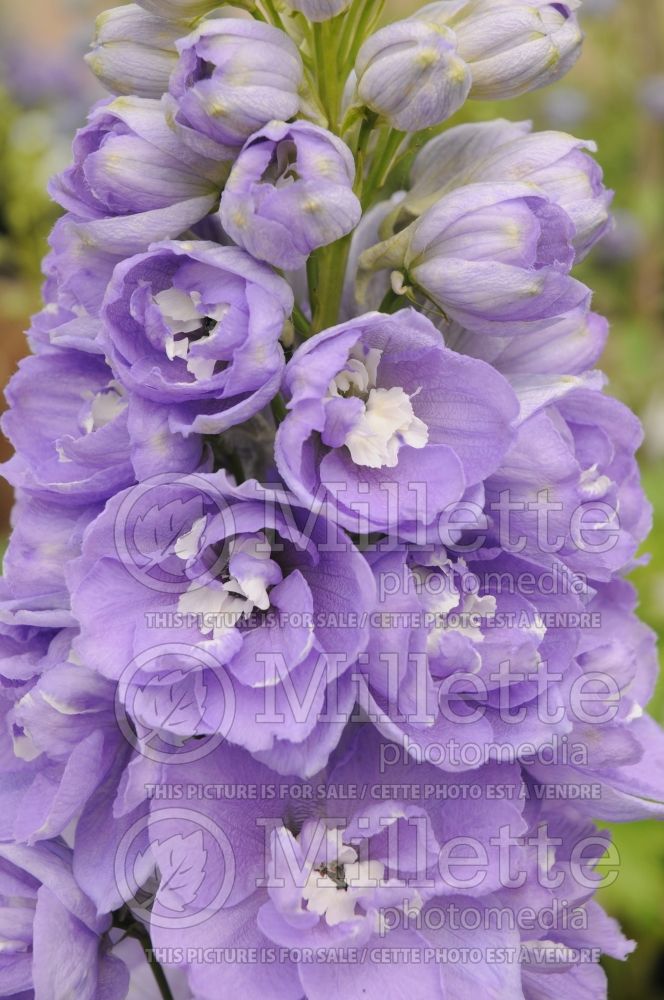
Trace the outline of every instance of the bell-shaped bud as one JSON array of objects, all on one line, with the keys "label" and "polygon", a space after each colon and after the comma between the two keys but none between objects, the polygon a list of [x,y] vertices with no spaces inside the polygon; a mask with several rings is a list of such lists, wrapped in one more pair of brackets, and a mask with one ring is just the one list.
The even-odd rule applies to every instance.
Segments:
[{"label": "bell-shaped bud", "polygon": [[178,54],[174,41],[188,32],[186,26],[164,20],[133,3],[103,11],[97,19],[95,37],[90,51],[85,58],[88,64],[101,83],[112,93],[118,95],[135,95],[148,98],[159,97],[167,91],[169,77],[177,62]]},{"label": "bell-shaped bud", "polygon": [[457,37],[459,54],[470,67],[472,75],[471,97],[490,100],[511,98],[554,82],[563,76],[576,61],[580,53],[582,33],[574,12],[581,0],[566,0],[565,4],[545,0],[439,0],[420,10],[414,17],[419,21],[432,21],[451,28]]},{"label": "bell-shaped bud", "polygon": [[254,257],[286,270],[295,270],[303,265],[311,251],[339,240],[356,226],[361,216],[361,206],[353,190],[355,167],[350,150],[339,138],[322,128],[303,120],[291,124],[272,122],[249,140],[237,158],[223,192],[220,209],[222,225],[231,238]]},{"label": "bell-shaped bud", "polygon": [[451,116],[464,102],[470,89],[471,79],[469,69],[458,54],[455,34],[444,26],[417,20],[409,20],[390,24],[369,37],[359,51],[355,67],[357,78],[357,99],[368,108],[384,117],[394,129],[405,132],[416,132],[441,123]]},{"label": "bell-shaped bud", "polygon": [[237,150],[250,136],[272,120],[288,120],[298,112],[300,105],[299,89],[303,79],[303,65],[295,44],[285,33],[265,23],[250,19],[222,18],[204,22],[190,35],[178,42],[180,57],[169,83],[172,123],[185,139],[204,153],[214,145]]},{"label": "bell-shaped bud", "polygon": [[475,333],[511,336],[537,331],[544,320],[550,321],[575,309],[589,307],[590,292],[568,274],[575,258],[573,245],[574,225],[565,211],[531,183],[477,183],[451,190],[406,229],[361,255],[361,268],[371,271],[389,268],[397,272],[391,276],[394,290],[402,293],[409,285],[434,302],[448,319]]},{"label": "bell-shaped bud", "polygon": [[583,258],[595,243],[603,236],[610,224],[609,211],[613,193],[604,187],[602,170],[590,154],[596,150],[594,143],[580,140],[566,133],[552,131],[531,133],[529,122],[515,123],[497,120],[492,122],[460,125],[447,131],[426,144],[415,159],[411,172],[411,187],[390,221],[397,229],[421,215],[448,191],[470,183],[516,181],[536,184],[554,202],[563,208],[574,224],[575,232],[573,240],[577,261]]}]

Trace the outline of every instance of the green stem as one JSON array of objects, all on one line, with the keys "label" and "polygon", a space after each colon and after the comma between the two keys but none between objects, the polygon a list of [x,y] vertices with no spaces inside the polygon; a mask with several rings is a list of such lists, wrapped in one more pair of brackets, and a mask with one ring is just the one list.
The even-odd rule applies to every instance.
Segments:
[{"label": "green stem", "polygon": [[286,33],[288,33],[284,22],[273,0],[262,0],[262,5],[268,21]]},{"label": "green stem", "polygon": [[326,56],[325,31],[324,26],[326,22],[314,22],[312,25],[312,31],[315,59],[319,77],[321,102],[328,120],[328,125],[330,129],[334,129],[334,125],[330,103],[328,63]]},{"label": "green stem", "polygon": [[315,252],[309,256],[307,263],[307,277],[309,293],[309,298],[311,311],[314,319],[319,308],[319,299],[320,295],[319,284],[318,253]]},{"label": "green stem", "polygon": [[271,402],[271,407],[275,422],[278,425],[283,422],[287,415],[287,408],[284,400],[281,394],[277,394]]},{"label": "green stem", "polygon": [[334,243],[315,252],[320,278],[318,289],[317,303],[314,313],[312,325],[312,333],[316,333],[333,326],[337,323],[339,306],[343,290],[347,262],[350,249],[352,234],[348,234]]},{"label": "green stem", "polygon": [[125,931],[125,936],[134,938],[140,944],[153,975],[163,1000],[175,1000],[162,966],[154,959],[154,950],[148,929],[136,920],[128,907],[124,906],[113,914],[113,926]]},{"label": "green stem", "polygon": [[356,174],[354,188],[354,192],[361,201],[364,182],[365,163],[367,157],[368,147],[377,119],[377,115],[371,112],[366,112],[361,124],[355,149]]},{"label": "green stem", "polygon": [[381,192],[393,168],[399,157],[399,152],[405,137],[404,133],[389,128],[377,150],[367,182],[366,189],[366,196],[363,202],[363,208],[368,207],[374,197]]},{"label": "green stem", "polygon": [[159,963],[154,960],[153,954],[151,948],[151,942],[148,936],[147,944],[141,937],[140,942],[158,988],[161,994],[162,1000],[174,1000],[174,996],[171,990],[163,969]]},{"label": "green stem", "polygon": [[358,0],[354,6],[348,14],[339,49],[343,60],[342,64],[346,75],[354,66],[357,54],[363,42],[375,27],[381,17],[385,4],[385,0]]},{"label": "green stem", "polygon": [[310,335],[311,329],[311,324],[302,310],[296,303],[293,308],[292,319],[296,331],[305,339]]},{"label": "green stem", "polygon": [[406,303],[403,296],[398,295],[391,287],[385,295],[380,305],[379,310],[380,312],[390,314],[396,312],[407,304]]}]

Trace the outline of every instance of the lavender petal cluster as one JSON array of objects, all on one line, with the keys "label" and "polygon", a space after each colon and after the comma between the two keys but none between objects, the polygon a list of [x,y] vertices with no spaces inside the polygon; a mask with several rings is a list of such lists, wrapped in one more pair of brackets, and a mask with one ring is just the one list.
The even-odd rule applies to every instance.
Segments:
[{"label": "lavender petal cluster", "polygon": [[39,1000],[215,1000],[232,992],[268,1000],[465,1000],[469,993],[506,1000],[607,996],[602,956],[625,960],[634,947],[594,898],[620,860],[603,823],[664,816],[663,732],[646,711],[658,676],[654,634],[638,619],[636,593],[627,579],[651,526],[636,457],[643,435],[636,416],[609,395],[598,363],[609,331],[574,268],[611,229],[610,200],[592,142],[507,120],[444,124],[471,99],[505,99],[557,81],[580,55],[576,0],[438,0],[401,23],[383,24],[375,0],[296,0],[235,4],[231,17],[212,0],[142,0],[102,13],[87,63],[109,91],[74,138],[71,164],[49,187],[61,210],[44,263],[43,306],[27,332],[31,352],[10,381],[2,427],[15,452],[1,470],[17,496],[0,589],[2,753],[0,768],[0,996]]}]

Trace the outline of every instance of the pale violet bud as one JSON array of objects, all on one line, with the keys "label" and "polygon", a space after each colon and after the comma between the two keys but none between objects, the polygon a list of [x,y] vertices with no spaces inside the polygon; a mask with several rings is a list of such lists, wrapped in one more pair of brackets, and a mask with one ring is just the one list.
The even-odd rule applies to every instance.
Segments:
[{"label": "pale violet bud", "polygon": [[573,241],[578,261],[582,259],[607,230],[610,224],[609,209],[613,194],[604,187],[601,169],[589,153],[595,152],[595,145],[564,133],[551,131],[531,133],[531,122],[516,123],[498,119],[490,122],[461,124],[430,140],[421,150],[413,162],[410,189],[382,224],[381,235],[384,239],[422,215],[448,192],[464,185],[479,183],[527,182],[537,186],[554,202],[564,209],[574,225],[575,233]]},{"label": "pale violet bud", "polygon": [[555,82],[571,68],[580,54],[582,33],[574,12],[581,0],[566,0],[565,4],[545,0],[439,0],[421,9],[414,17],[419,21],[434,21],[453,30],[457,38],[459,55],[469,64],[472,75],[471,97],[481,99],[507,99]]},{"label": "pale violet bud", "polygon": [[273,122],[250,138],[236,160],[222,195],[220,212],[223,228],[234,241],[254,257],[289,271],[302,267],[313,250],[334,242],[352,231],[361,218],[361,206],[353,190],[355,166],[351,152],[342,140],[326,130],[304,120],[291,123]]},{"label": "pale violet bud", "polygon": [[471,84],[470,70],[458,54],[456,38],[453,32],[444,26],[422,20],[407,20],[388,25],[369,37],[359,51],[355,67],[357,78],[357,99],[365,106],[384,117],[394,129],[405,132],[416,132],[442,123],[459,109],[468,95]]},{"label": "pale violet bud", "polygon": [[351,0],[285,0],[288,7],[303,14],[311,21],[318,22],[330,19],[342,13],[348,9],[351,4]]},{"label": "pale violet bud", "polygon": [[361,271],[393,270],[392,287],[399,295],[409,286],[423,292],[449,319],[478,334],[510,336],[538,331],[542,323],[579,308],[588,309],[590,291],[568,274],[575,260],[574,225],[565,211],[531,183],[474,183],[448,192],[415,222],[386,241],[364,252],[360,258]]},{"label": "pale violet bud", "polygon": [[162,19],[134,4],[129,4],[103,11],[97,19],[95,37],[90,51],[85,58],[90,68],[105,87],[116,95],[133,95],[150,98],[159,97],[168,89],[168,79],[177,62],[176,39],[187,33],[187,28]]},{"label": "pale violet bud", "polygon": [[190,144],[205,151],[211,144],[232,149],[242,146],[248,137],[274,119],[287,120],[296,115],[300,107],[299,91],[303,77],[303,65],[295,44],[284,32],[265,23],[249,19],[221,18],[203,22],[193,33],[178,42],[180,57],[169,83],[170,100],[169,115],[174,126]]},{"label": "pale violet bud", "polygon": [[492,122],[460,125],[431,140],[416,157],[411,173],[411,188],[400,207],[401,223],[421,215],[449,190],[473,183],[516,181],[534,184],[565,211],[573,223],[575,232],[573,242],[578,260],[582,259],[607,230],[610,224],[609,209],[613,194],[604,187],[602,170],[590,154],[596,151],[594,143],[581,140],[565,133],[552,131],[530,133],[529,122],[515,123],[498,120]]}]

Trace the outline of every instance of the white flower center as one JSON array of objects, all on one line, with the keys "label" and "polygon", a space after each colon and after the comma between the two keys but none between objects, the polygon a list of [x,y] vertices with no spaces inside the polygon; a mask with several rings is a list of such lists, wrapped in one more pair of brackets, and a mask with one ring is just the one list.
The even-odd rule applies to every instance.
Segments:
[{"label": "white flower center", "polygon": [[358,861],[357,853],[352,847],[339,843],[337,858],[331,864],[319,866],[312,871],[302,892],[303,899],[307,902],[307,909],[323,917],[331,927],[354,918],[357,900],[368,890],[375,888],[384,881],[385,865],[377,861]]},{"label": "white flower center", "polygon": [[128,404],[123,387],[115,379],[105,388],[97,393],[92,397],[89,409],[81,422],[82,429],[88,434],[101,428],[110,423],[121,414]]},{"label": "white flower center", "polygon": [[203,314],[200,309],[201,295],[196,291],[189,293],[176,288],[170,288],[155,294],[154,300],[169,331],[165,344],[165,351],[169,360],[180,358],[187,361],[187,370],[198,379],[209,379],[214,373],[216,359],[190,354],[191,345],[209,340],[228,310],[228,305],[222,304]]},{"label": "white flower center", "polygon": [[344,443],[349,450],[355,464],[371,468],[394,468],[398,463],[398,455],[401,447],[405,445],[418,449],[425,447],[429,438],[427,425],[414,413],[410,396],[400,387],[376,388],[377,371],[382,352],[371,348],[364,357],[352,356],[346,368],[338,374],[329,386],[328,396],[351,395],[362,398],[365,406],[346,436]]},{"label": "white flower center", "polygon": [[[430,629],[427,641],[427,651],[431,656],[438,651],[441,640],[445,633],[452,631],[476,644],[483,642],[485,638],[481,628],[482,621],[490,618],[496,614],[497,602],[493,595],[480,596],[474,592],[464,593],[456,583],[453,565],[449,560],[440,566],[440,570],[421,566],[414,566],[412,570],[418,594],[427,611],[436,616],[435,624]],[[455,611],[455,617],[452,623],[447,620],[449,613]]]},{"label": "white flower center", "polygon": [[[236,538],[231,546],[229,562],[229,576],[225,581],[215,580],[202,587],[196,582],[179,597],[178,612],[202,616],[201,633],[217,638],[234,628],[236,624],[253,613],[255,609],[266,612],[270,607],[269,588],[282,580],[282,575],[278,566],[270,558],[270,548],[264,533]],[[175,547],[175,552],[181,559],[186,560],[199,552],[200,541],[206,519],[199,519],[186,535],[181,536]]]}]

